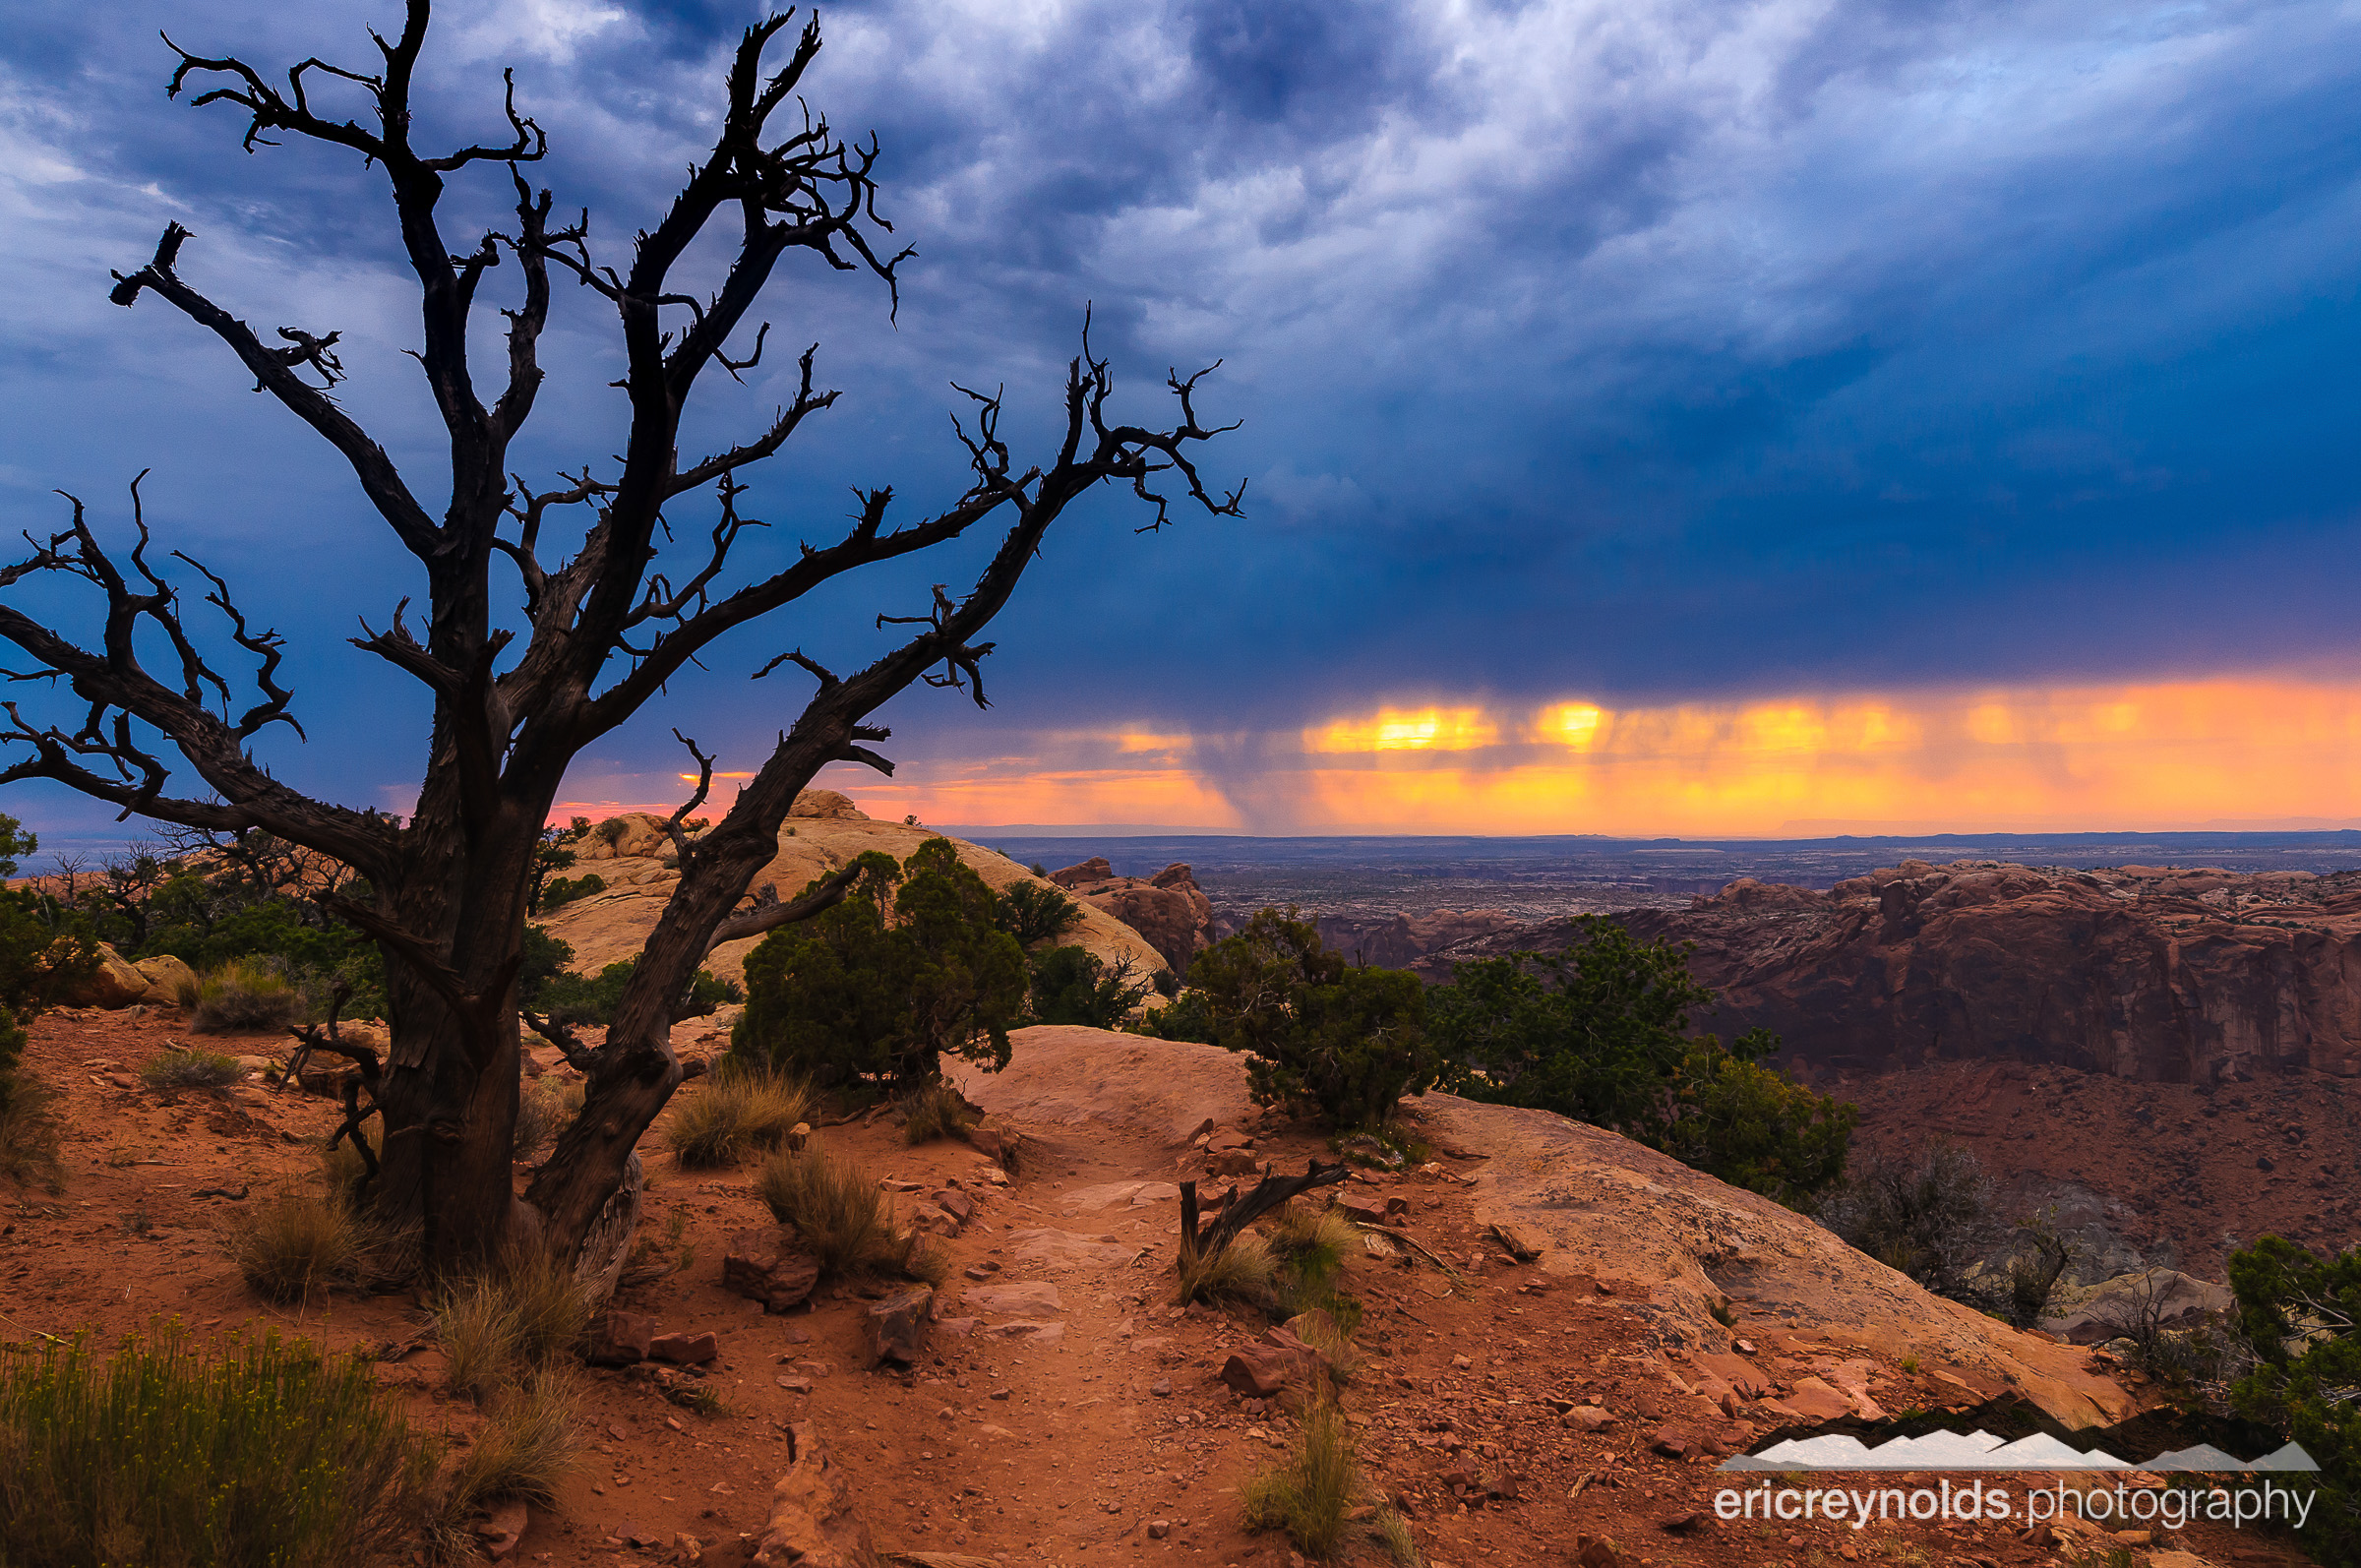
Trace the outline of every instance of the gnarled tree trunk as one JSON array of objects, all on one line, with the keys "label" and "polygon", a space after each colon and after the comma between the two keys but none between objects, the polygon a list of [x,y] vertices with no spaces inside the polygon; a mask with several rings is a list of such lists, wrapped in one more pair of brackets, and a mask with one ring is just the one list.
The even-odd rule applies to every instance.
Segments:
[{"label": "gnarled tree trunk", "polygon": [[[193,631],[177,588],[154,564],[134,481],[134,549],[110,554],[73,499],[71,524],[0,574],[0,589],[38,573],[80,579],[103,600],[103,632],[91,646],[0,603],[0,634],[72,690],[55,718],[11,708],[0,742],[23,751],[0,780],[42,777],[164,822],[223,834],[262,829],[354,868],[371,896],[323,902],[379,942],[387,960],[393,1044],[370,1077],[383,1128],[377,1202],[423,1225],[430,1268],[462,1269],[527,1232],[610,1281],[637,1202],[634,1147],[682,1078],[668,1043],[670,1010],[712,944],[807,914],[828,901],[745,906],[796,795],[828,762],[853,760],[890,772],[869,715],[916,681],[982,694],[979,640],[1065,506],[1101,481],[1122,480],[1166,521],[1161,473],[1212,513],[1238,514],[1240,494],[1209,494],[1194,468],[1196,377],[1169,380],[1180,422],[1152,429],[1108,420],[1112,376],[1087,343],[1068,367],[1059,450],[1020,470],[999,434],[999,399],[972,393],[968,489],[932,516],[888,527],[891,489],[866,491],[853,527],[765,578],[726,583],[748,473],[837,398],[814,388],[815,346],[799,358],[794,399],[740,445],[683,466],[678,431],[701,379],[758,366],[769,325],[729,355],[789,251],[898,284],[876,207],[876,146],[847,142],[797,111],[773,134],[821,45],[816,22],[768,76],[764,57],[789,21],[777,15],[749,30],[731,56],[716,140],[665,210],[612,266],[591,245],[587,222],[553,228],[554,196],[526,180],[547,140],[508,88],[501,139],[435,154],[412,145],[411,85],[431,22],[431,0],[411,0],[375,72],[299,63],[277,88],[245,61],[180,52],[170,90],[246,111],[249,148],[293,135],[358,152],[387,177],[421,314],[417,360],[451,440],[448,508],[434,517],[379,444],[328,393],[344,376],[335,333],[281,327],[276,347],[179,272],[190,232],[172,223],[145,267],[115,276],[118,305],[152,294],[223,343],[245,373],[340,454],[366,502],[415,558],[426,588],[423,639],[404,621],[406,598],[355,644],[425,684],[435,702],[417,812],[407,822],[308,798],[271,776],[250,750],[274,725],[299,733],[275,633],[253,631],[222,580],[196,564],[220,630]],[[682,878],[634,973],[604,1046],[586,1055],[586,1104],[517,1202],[511,1159],[518,1087],[517,977],[533,858],[571,760],[640,711],[727,633],[762,620],[838,576],[945,544],[999,518],[1001,545],[962,597],[938,588],[922,614],[878,618],[912,630],[866,668],[842,678],[793,649],[752,673],[797,668],[815,687],[755,778],[694,843],[681,826],[707,798],[712,759],[685,736],[700,784],[671,820]],[[554,268],[613,310],[631,425],[620,459],[591,459],[545,491],[509,472],[508,449],[534,409]],[[448,178],[502,164],[514,194],[515,226],[454,255],[437,216]],[[478,291],[507,261],[517,276],[497,395],[482,400],[467,338]],[[700,299],[671,276],[692,245],[724,229],[733,253],[718,289]],[[660,512],[679,526],[698,492],[712,495],[710,530],[683,561],[667,561]],[[240,714],[212,660],[223,642],[249,658],[257,699]],[[169,647],[177,667],[159,679],[141,662],[140,641]],[[311,94],[357,96],[366,113],[338,120]],[[584,520],[562,550],[548,535],[570,515]],[[166,793],[179,772],[200,787]]]}]

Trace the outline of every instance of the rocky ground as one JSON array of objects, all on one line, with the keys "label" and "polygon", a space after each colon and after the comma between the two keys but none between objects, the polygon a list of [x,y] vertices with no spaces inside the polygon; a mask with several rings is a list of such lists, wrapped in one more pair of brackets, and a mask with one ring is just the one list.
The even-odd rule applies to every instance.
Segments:
[{"label": "rocky ground", "polygon": [[[564,1564],[744,1563],[753,1556],[798,1422],[828,1444],[862,1524],[895,1561],[943,1564],[1286,1563],[1286,1543],[1242,1529],[1237,1488],[1293,1440],[1289,1396],[1254,1401],[1222,1381],[1231,1357],[1263,1337],[1262,1320],[1171,1303],[1177,1181],[1204,1169],[1195,1113],[1242,1105],[1215,1053],[1074,1030],[1020,1033],[1012,1071],[969,1090],[1029,1144],[1013,1173],[960,1142],[906,1149],[887,1123],[827,1128],[819,1137],[913,1193],[958,1193],[974,1212],[945,1244],[954,1268],[915,1365],[872,1369],[862,1323],[877,1288],[824,1285],[807,1307],[775,1315],[722,1286],[730,1236],[768,1222],[743,1172],[679,1173],[651,1135],[646,1233],[680,1268],[618,1300],[709,1361],[658,1374],[645,1365],[584,1372],[584,1465],[554,1511],[532,1517],[514,1560]],[[1568,1133],[1436,1097],[1421,1113],[1434,1159],[1414,1171],[1357,1176],[1344,1196],[1365,1214],[1400,1213],[1346,1283],[1368,1308],[1358,1341],[1366,1361],[1342,1392],[1372,1496],[1392,1497],[1436,1568],[1494,1562],[2032,1564],[2066,1560],[2055,1541],[1990,1526],[1725,1524],[1710,1516],[1716,1456],[1837,1414],[1946,1408],[1968,1413],[2012,1382],[2056,1406],[2131,1407],[2132,1392],[2084,1366],[2082,1353],[1946,1316],[1891,1274],[1826,1251],[1801,1221],[1586,1128]],[[222,1259],[215,1229],[239,1205],[310,1176],[330,1105],[294,1091],[148,1091],[132,1073],[184,1032],[171,1010],[53,1013],[36,1024],[28,1061],[66,1094],[66,1187],[0,1194],[0,1329],[12,1342],[89,1329],[104,1344],[164,1314],[211,1335],[269,1329],[367,1349],[410,1342],[425,1321],[412,1296],[338,1296],[299,1312],[263,1307]],[[418,1420],[464,1439],[477,1417],[442,1394],[431,1343],[381,1364]],[[1237,1111],[1221,1126],[1257,1161],[1296,1170],[1325,1142]],[[2154,1563],[2298,1561],[2275,1543],[2198,1527]],[[717,1393],[720,1412],[702,1416],[664,1397],[667,1387]],[[1516,1263],[1489,1229],[1522,1225],[1536,1260]],[[258,1038],[214,1049],[275,1050]]]}]

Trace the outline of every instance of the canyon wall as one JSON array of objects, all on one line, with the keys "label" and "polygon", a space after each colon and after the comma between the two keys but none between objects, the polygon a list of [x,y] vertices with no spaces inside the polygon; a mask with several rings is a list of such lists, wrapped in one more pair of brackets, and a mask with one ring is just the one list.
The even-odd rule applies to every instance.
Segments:
[{"label": "canyon wall", "polygon": [[[1693,943],[1693,973],[1722,992],[1721,1009],[1704,1023],[1724,1036],[1762,1026],[1786,1039],[1785,1061],[1840,1071],[1879,1071],[1946,1059],[1996,1058],[2054,1063],[2145,1081],[2217,1083],[2298,1068],[2361,1076],[2361,874],[2235,873],[2129,867],[2103,871],[2046,870],[1995,862],[1908,863],[1819,891],[1742,879],[1683,910],[1638,910],[1614,917],[1640,936]],[[1462,941],[1432,953],[1418,966],[1429,979],[1447,979],[1452,961],[1526,948],[1553,951],[1575,938],[1576,922],[1562,919]]]}]

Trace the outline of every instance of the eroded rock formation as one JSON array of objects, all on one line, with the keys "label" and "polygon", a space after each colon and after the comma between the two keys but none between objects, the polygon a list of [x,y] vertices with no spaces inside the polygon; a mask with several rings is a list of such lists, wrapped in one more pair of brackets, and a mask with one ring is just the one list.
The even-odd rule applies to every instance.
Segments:
[{"label": "eroded rock formation", "polygon": [[1114,876],[1111,865],[1103,856],[1050,874],[1050,879],[1072,894],[1080,902],[1098,910],[1139,933],[1158,952],[1176,976],[1184,975],[1192,958],[1213,940],[1213,909],[1186,863],[1173,863],[1150,878]]},{"label": "eroded rock formation", "polygon": [[[1742,879],[1681,911],[1636,911],[1617,917],[1638,935],[1694,943],[1693,972],[1724,994],[1711,1027],[1725,1033],[1765,1027],[1785,1037],[1788,1059],[1844,1070],[1881,1070],[1943,1059],[2013,1058],[2158,1082],[2229,1083],[2291,1067],[2361,1076],[2361,874],[2244,873],[2131,867],[2102,871],[2043,870],[2001,862],[1907,863],[1818,891]],[[1450,960],[1526,947],[1550,950],[1573,938],[1574,922],[1556,921],[1453,945],[1421,966],[1433,979],[1447,978]]]}]

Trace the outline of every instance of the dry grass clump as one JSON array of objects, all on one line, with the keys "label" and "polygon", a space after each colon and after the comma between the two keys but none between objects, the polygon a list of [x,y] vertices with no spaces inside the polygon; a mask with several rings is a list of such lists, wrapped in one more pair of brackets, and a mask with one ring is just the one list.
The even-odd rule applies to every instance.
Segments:
[{"label": "dry grass clump", "polygon": [[1268,1307],[1275,1303],[1277,1267],[1270,1245],[1260,1235],[1249,1231],[1236,1237],[1224,1250],[1210,1256],[1184,1252],[1179,1263],[1180,1287],[1178,1300],[1181,1304],[1199,1301]]},{"label": "dry grass clump", "polygon": [[903,1130],[906,1144],[914,1147],[933,1141],[960,1137],[981,1119],[980,1116],[950,1084],[938,1080],[915,1093],[905,1103],[906,1117]]},{"label": "dry grass clump", "polygon": [[140,1070],[141,1079],[151,1088],[217,1088],[235,1084],[243,1073],[235,1059],[229,1055],[208,1052],[177,1050],[166,1052],[144,1064]]},{"label": "dry grass clump", "polygon": [[333,1568],[397,1559],[425,1534],[437,1509],[436,1446],[409,1427],[363,1360],[272,1336],[215,1353],[193,1348],[177,1325],[128,1337],[101,1361],[86,1338],[0,1355],[0,1519],[7,1520],[0,1560],[26,1568],[137,1562],[182,1568]]},{"label": "dry grass clump", "polygon": [[726,1063],[709,1076],[702,1088],[680,1104],[670,1118],[665,1137],[680,1166],[703,1170],[735,1165],[754,1154],[771,1151],[784,1145],[795,1126],[810,1120],[815,1102],[812,1088],[802,1080],[758,1068]]},{"label": "dry grass clump", "polygon": [[51,1191],[59,1190],[63,1174],[59,1158],[60,1124],[54,1109],[60,1098],[55,1091],[20,1068],[0,1068],[0,1176],[20,1185],[39,1185]]},{"label": "dry grass clump", "polygon": [[801,1245],[830,1274],[907,1270],[917,1251],[911,1238],[897,1235],[894,1205],[870,1173],[849,1162],[840,1162],[817,1148],[778,1151],[761,1165],[755,1179],[756,1190],[779,1222],[794,1228]]},{"label": "dry grass clump", "polygon": [[316,1192],[287,1188],[272,1194],[227,1221],[221,1233],[224,1250],[249,1286],[270,1300],[301,1303],[335,1283],[357,1279],[378,1239],[376,1232],[340,1191]]},{"label": "dry grass clump", "polygon": [[1339,1383],[1350,1382],[1362,1366],[1362,1358],[1353,1340],[1351,1326],[1341,1324],[1330,1308],[1312,1308],[1288,1318],[1287,1325],[1303,1343],[1322,1356],[1334,1379]]},{"label": "dry grass clump", "polygon": [[1298,1550],[1315,1559],[1331,1557],[1339,1542],[1359,1480],[1359,1468],[1350,1427],[1341,1411],[1331,1402],[1320,1402],[1304,1412],[1295,1453],[1285,1463],[1265,1469],[1248,1479],[1241,1491],[1246,1526],[1253,1531],[1284,1530]]},{"label": "dry grass clump", "polygon": [[279,962],[269,958],[232,959],[194,981],[182,981],[177,998],[189,1015],[191,1031],[199,1033],[247,1032],[276,1032],[300,1021],[307,1009],[307,998]]},{"label": "dry grass clump", "polygon": [[1424,1562],[1406,1520],[1399,1514],[1388,1510],[1380,1515],[1374,1525],[1372,1534],[1396,1568],[1425,1568]]},{"label": "dry grass clump", "polygon": [[513,1140],[513,1159],[528,1163],[541,1154],[579,1112],[585,1098],[584,1086],[546,1076],[527,1085],[520,1093]]},{"label": "dry grass clump", "polygon": [[453,1464],[446,1479],[445,1516],[462,1525],[470,1515],[497,1501],[515,1497],[540,1507],[554,1507],[559,1486],[578,1463],[580,1415],[579,1388],[560,1372],[548,1370],[531,1373],[503,1390],[492,1403],[489,1422]]},{"label": "dry grass clump", "polygon": [[1342,1213],[1333,1208],[1314,1210],[1292,1201],[1275,1219],[1266,1234],[1275,1268],[1275,1306],[1286,1317],[1316,1309],[1336,1312],[1342,1303],[1337,1288],[1346,1259],[1362,1249],[1361,1234]]},{"label": "dry grass clump", "polygon": [[590,1320],[590,1306],[572,1271],[542,1252],[520,1252],[448,1291],[434,1309],[435,1330],[446,1358],[450,1388],[480,1401],[523,1385],[555,1366],[582,1341]]}]

